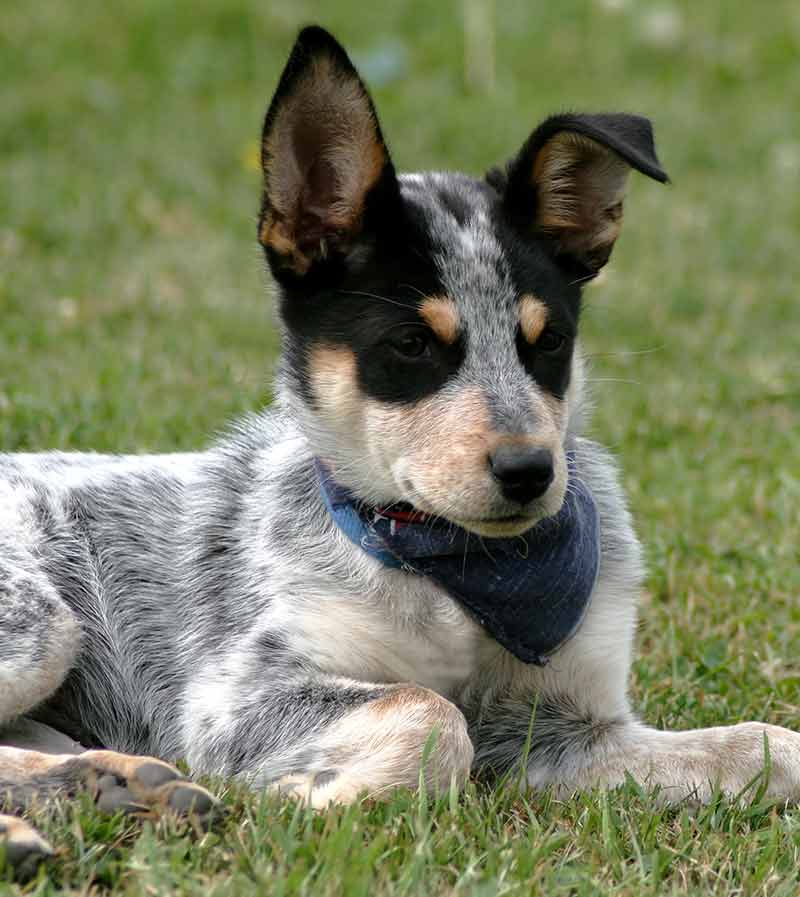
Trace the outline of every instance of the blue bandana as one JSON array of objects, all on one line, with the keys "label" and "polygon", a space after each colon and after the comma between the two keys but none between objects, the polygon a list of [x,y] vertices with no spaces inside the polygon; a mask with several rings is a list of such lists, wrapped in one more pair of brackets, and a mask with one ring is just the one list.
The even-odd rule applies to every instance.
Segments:
[{"label": "blue bandana", "polygon": [[400,502],[387,509],[370,508],[357,500],[349,491],[334,482],[322,462],[316,461],[322,492],[329,512],[343,533],[354,543],[386,566],[429,577],[464,606],[494,639],[523,662],[540,665],[577,631],[586,613],[598,574],[600,557],[598,512],[590,490],[574,473],[574,462],[568,457],[570,472],[569,486],[561,510],[522,535],[508,538],[483,538],[446,521],[431,518]]}]

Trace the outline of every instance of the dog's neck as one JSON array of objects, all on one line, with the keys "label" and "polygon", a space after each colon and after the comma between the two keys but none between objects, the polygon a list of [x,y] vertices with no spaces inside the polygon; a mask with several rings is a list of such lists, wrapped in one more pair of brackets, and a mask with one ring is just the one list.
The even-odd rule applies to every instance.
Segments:
[{"label": "dog's neck", "polygon": [[484,538],[446,521],[433,518],[402,503],[388,508],[369,507],[335,481],[326,465],[317,458],[315,464],[325,505],[338,528],[359,548],[389,568],[428,577],[467,608],[492,637],[523,662],[540,665],[577,631],[586,613],[599,569],[600,558],[598,513],[591,493],[575,472],[574,459],[570,458],[570,479],[564,503],[557,514],[540,522],[525,534],[509,538]]}]

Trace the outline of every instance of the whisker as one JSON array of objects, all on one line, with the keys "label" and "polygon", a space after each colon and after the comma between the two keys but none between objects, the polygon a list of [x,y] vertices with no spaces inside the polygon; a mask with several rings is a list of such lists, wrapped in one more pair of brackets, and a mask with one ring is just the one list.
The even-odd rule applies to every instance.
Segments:
[{"label": "whisker", "polygon": [[417,294],[424,299],[429,297],[425,293],[413,285],[411,284],[403,283],[398,285],[402,288],[407,288],[413,291]]},{"label": "whisker", "polygon": [[594,279],[596,276],[596,274],[592,273],[576,279],[571,281],[569,285],[574,285]]},{"label": "whisker", "polygon": [[641,385],[641,381],[622,378],[587,378],[586,383],[621,383],[631,385]]},{"label": "whisker", "polygon": [[363,296],[364,297],[376,299],[403,308],[407,308],[406,304],[385,296],[365,291],[345,290],[340,289],[335,292],[345,295]]},{"label": "whisker", "polygon": [[665,350],[666,344],[660,344],[660,345],[638,350],[623,350],[612,352],[585,353],[585,357],[588,359],[600,358],[631,357],[657,353]]}]

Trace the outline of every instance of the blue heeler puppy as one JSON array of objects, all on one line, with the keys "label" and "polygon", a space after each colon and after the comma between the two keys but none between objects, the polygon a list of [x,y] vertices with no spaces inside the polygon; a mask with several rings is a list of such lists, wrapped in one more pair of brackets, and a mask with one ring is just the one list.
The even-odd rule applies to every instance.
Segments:
[{"label": "blue heeler puppy", "polygon": [[[530,785],[572,789],[623,782],[626,772],[671,799],[707,798],[715,785],[737,795],[763,768],[765,736],[772,756],[768,795],[787,801],[800,793],[800,735],[758,722],[689,732],[655,731],[635,719],[626,694],[643,562],[613,462],[605,450],[580,435],[586,393],[577,335],[582,286],[606,264],[621,227],[624,189],[631,168],[664,182],[647,119],[625,114],[554,116],[538,126],[509,165],[480,179],[452,173],[396,174],[368,93],[342,48],[319,27],[301,32],[266,117],[262,151],[264,182],[259,238],[279,289],[283,344],[275,407],[239,423],[225,440],[198,454],[131,457],[57,454],[0,456],[0,727],[0,788],[12,806],[55,791],[88,788],[103,809],[211,811],[214,799],[167,764],[184,757],[194,773],[215,773],[294,793],[317,807],[417,784],[425,743],[434,745],[425,772],[433,788],[485,767],[501,774],[520,763],[535,707],[526,771]],[[30,863],[50,849],[21,819],[0,817],[9,856]]]}]

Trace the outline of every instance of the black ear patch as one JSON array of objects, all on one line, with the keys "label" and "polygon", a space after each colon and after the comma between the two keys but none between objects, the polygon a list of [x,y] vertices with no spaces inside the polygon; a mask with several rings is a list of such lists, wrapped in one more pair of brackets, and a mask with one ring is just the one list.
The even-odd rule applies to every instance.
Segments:
[{"label": "black ear patch", "polygon": [[625,114],[580,115],[564,114],[548,118],[533,133],[509,167],[505,183],[494,173],[492,179],[495,185],[503,188],[505,205],[516,221],[548,238],[555,255],[569,261],[590,275],[596,273],[608,260],[622,225],[622,206],[628,176],[631,167],[660,182],[669,181],[656,155],[651,124],[645,117]]},{"label": "black ear patch", "polygon": [[309,26],[300,32],[266,116],[262,136],[263,200],[258,234],[277,277],[283,272],[304,276],[316,262],[349,252],[363,230],[368,205],[373,193],[400,195],[394,172],[368,92],[342,47],[323,29]]}]

